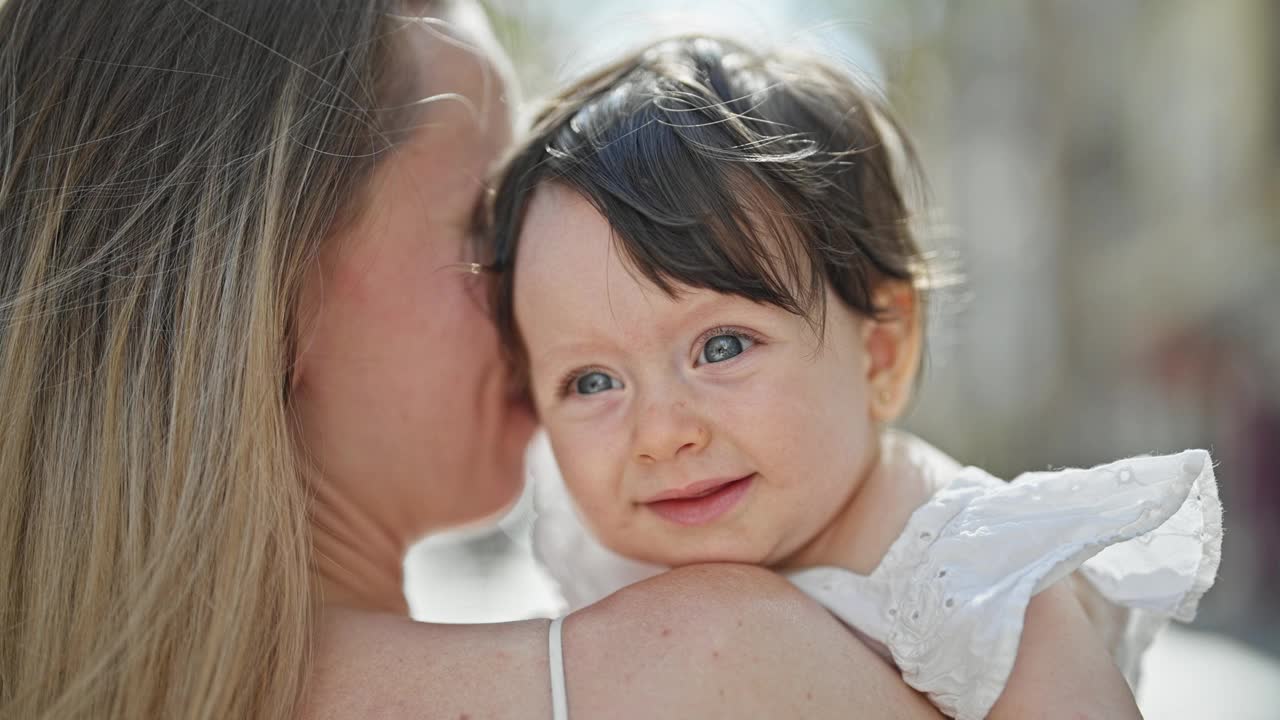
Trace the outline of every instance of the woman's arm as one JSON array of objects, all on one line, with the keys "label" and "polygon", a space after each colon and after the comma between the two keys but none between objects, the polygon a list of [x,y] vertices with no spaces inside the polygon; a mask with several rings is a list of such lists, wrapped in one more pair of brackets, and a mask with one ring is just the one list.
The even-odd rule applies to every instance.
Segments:
[{"label": "woman's arm", "polygon": [[[570,719],[679,717],[736,720],[744,717],[867,718],[941,718],[927,701],[904,684],[897,672],[860,642],[823,609],[776,574],[751,566],[711,565],[676,569],[625,589],[567,619],[563,639]],[[429,625],[393,616],[329,608],[324,614],[303,716],[306,720],[361,718],[499,718],[545,720],[551,717],[546,620],[484,625]]]},{"label": "woman's arm", "polygon": [[991,720],[1034,718],[1141,718],[1130,689],[1066,581],[1062,581],[1033,597],[1027,609],[1017,657],[1005,689],[988,715]]},{"label": "woman's arm", "polygon": [[776,574],[753,566],[713,565],[682,568],[639,583],[571,616],[565,623],[565,658],[570,718],[638,718],[671,717],[720,718],[764,717],[847,718],[853,713],[863,718],[941,718],[933,706],[903,682],[897,671],[871,651],[821,607]]}]

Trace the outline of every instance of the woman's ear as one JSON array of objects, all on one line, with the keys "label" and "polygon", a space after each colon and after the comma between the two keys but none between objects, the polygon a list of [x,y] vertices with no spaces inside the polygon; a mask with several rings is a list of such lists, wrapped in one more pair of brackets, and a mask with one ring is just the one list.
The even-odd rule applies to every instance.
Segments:
[{"label": "woman's ear", "polygon": [[902,414],[910,400],[922,350],[922,333],[917,292],[907,283],[895,282],[883,284],[872,293],[873,304],[882,311],[878,317],[866,319],[862,325],[863,340],[867,353],[867,384],[870,394],[869,404],[873,421],[881,423],[893,422]]}]

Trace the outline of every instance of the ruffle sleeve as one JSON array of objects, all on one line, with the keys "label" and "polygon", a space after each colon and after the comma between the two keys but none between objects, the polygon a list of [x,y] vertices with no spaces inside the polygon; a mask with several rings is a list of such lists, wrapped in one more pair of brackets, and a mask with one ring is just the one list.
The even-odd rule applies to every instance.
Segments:
[{"label": "ruffle sleeve", "polygon": [[1211,460],[1204,450],[1190,450],[1176,455],[1134,458],[1093,468],[1027,473],[1006,484],[975,468],[968,468],[913,516],[882,570],[888,586],[884,641],[907,682],[927,694],[941,710],[961,720],[983,718],[1003,691],[1016,656],[1029,598],[1079,568],[1105,599],[1130,610],[1145,642],[1169,619],[1192,620],[1199,600],[1214,580],[1220,556],[1221,514]]}]

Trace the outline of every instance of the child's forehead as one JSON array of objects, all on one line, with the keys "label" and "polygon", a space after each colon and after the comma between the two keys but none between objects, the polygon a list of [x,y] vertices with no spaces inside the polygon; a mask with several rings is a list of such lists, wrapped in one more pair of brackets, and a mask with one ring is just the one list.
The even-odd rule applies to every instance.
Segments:
[{"label": "child's forehead", "polygon": [[744,298],[703,290],[693,290],[674,299],[654,288],[637,303],[636,295],[626,299],[613,297],[561,307],[559,312],[543,314],[523,331],[530,362],[534,368],[568,362],[577,362],[588,356],[599,354],[645,355],[655,352],[666,355],[680,342],[713,327],[745,325],[757,328],[764,324],[773,327],[794,321],[784,317],[786,311],[754,303]]},{"label": "child's forehead", "polygon": [[[590,279],[602,269],[625,280],[651,288],[686,285],[717,288],[717,281],[726,283],[720,290],[736,295],[769,279],[798,296],[809,290],[811,262],[804,249],[807,243],[776,207],[755,188],[745,187],[740,224],[721,226],[708,217],[696,234],[683,227],[675,227],[670,238],[660,226],[630,217],[622,220],[624,235],[613,224],[620,218],[608,217],[581,190],[554,180],[541,183],[533,194],[521,225],[515,269],[517,295],[521,285],[533,284],[525,276],[536,276],[561,282],[574,273],[581,281]],[[611,198],[601,201],[614,211],[624,202]],[[719,251],[707,250],[718,245]]]},{"label": "child's forehead", "polygon": [[737,296],[705,289],[674,286],[674,295],[659,288],[627,264],[615,244],[611,226],[589,202],[571,190],[552,186],[538,191],[529,207],[516,264],[515,302],[517,322],[533,356],[540,346],[563,345],[589,338],[603,339],[659,337],[681,328],[733,312],[736,316],[782,313],[786,311]]},{"label": "child's forehead", "polygon": [[519,252],[516,259],[517,295],[522,288],[537,287],[544,282],[562,283],[575,275],[584,276],[595,275],[589,271],[608,262],[614,251],[612,247],[612,229],[607,220],[583,197],[557,183],[543,183],[533,195],[520,231]]},{"label": "child's forehead", "polygon": [[601,307],[626,308],[639,304],[657,312],[670,301],[666,294],[628,266],[616,248],[611,225],[590,203],[576,193],[555,185],[547,185],[537,191],[530,204],[521,234],[520,248],[515,267],[515,291],[517,312],[523,326],[527,320],[564,320],[590,316]]}]

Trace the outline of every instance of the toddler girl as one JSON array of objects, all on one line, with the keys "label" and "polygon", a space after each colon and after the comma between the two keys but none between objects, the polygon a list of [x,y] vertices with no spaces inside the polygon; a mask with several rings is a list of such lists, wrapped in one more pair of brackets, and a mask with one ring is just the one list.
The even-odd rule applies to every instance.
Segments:
[{"label": "toddler girl", "polygon": [[949,715],[961,718],[1024,714],[1059,693],[1073,708],[1102,715],[1137,714],[1120,672],[1134,682],[1140,654],[1166,619],[1190,620],[1215,574],[1220,549],[1220,514],[1211,462],[1205,451],[1129,459],[1088,470],[1028,473],[1009,483],[956,463],[920,439],[887,429],[908,403],[921,356],[923,258],[912,237],[888,142],[896,138],[906,159],[911,151],[882,109],[853,80],[815,60],[759,53],[726,41],[684,37],[662,43],[595,74],[564,92],[544,111],[503,172],[490,212],[497,320],[528,387],[572,500],[558,496],[555,473],[541,472],[536,549],[575,607],[662,568],[712,560],[760,564],[779,570],[895,663],[906,679]]}]

